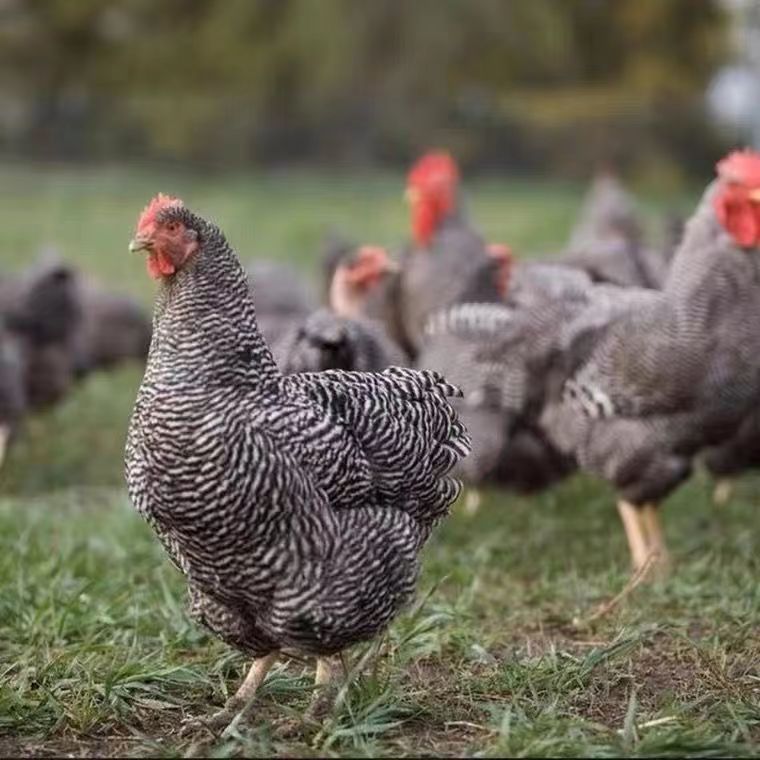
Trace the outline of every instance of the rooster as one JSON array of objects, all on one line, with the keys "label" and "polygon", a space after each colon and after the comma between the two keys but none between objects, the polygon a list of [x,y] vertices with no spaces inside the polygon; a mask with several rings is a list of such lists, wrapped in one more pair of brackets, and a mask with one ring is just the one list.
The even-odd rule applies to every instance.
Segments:
[{"label": "rooster", "polygon": [[500,300],[501,262],[497,256],[490,255],[483,240],[466,219],[459,196],[459,170],[451,156],[444,152],[431,152],[419,159],[409,172],[406,194],[410,206],[413,244],[403,255],[398,285],[397,304],[406,350],[414,358],[423,342],[426,320],[435,312],[459,302],[496,302]]},{"label": "rooster", "polygon": [[160,194],[142,211],[130,250],[146,250],[148,272],[159,281],[149,359],[133,411],[126,448],[126,479],[133,504],[153,528],[173,562],[188,579],[191,615],[228,643],[254,658],[250,672],[233,698],[208,722],[223,726],[249,703],[272,665],[282,653],[293,652],[317,657],[316,685],[323,687],[310,711],[317,716],[329,708],[338,675],[335,656],[354,643],[370,639],[385,629],[414,592],[419,566],[419,552],[460,491],[460,485],[447,474],[469,448],[468,436],[448,401],[459,392],[435,373],[393,368],[380,373],[327,372],[282,375],[258,329],[253,300],[237,256],[218,228],[190,211],[178,200]]},{"label": "rooster", "polygon": [[557,403],[548,405],[544,418],[545,430],[562,449],[575,455],[581,467],[610,481],[620,494],[619,507],[635,569],[653,563],[660,569],[667,568],[668,554],[656,505],[690,475],[693,457],[702,449],[730,438],[756,406],[760,392],[760,255],[760,154],[738,150],[717,163],[717,179],[709,186],[687,226],[662,291],[654,291],[597,332],[579,366],[568,376]]},{"label": "rooster", "polygon": [[283,339],[272,347],[278,364],[285,373],[334,369],[377,371],[393,365],[402,366],[408,364],[408,358],[388,334],[382,321],[369,318],[365,312],[378,290],[384,287],[387,277],[396,273],[399,269],[384,249],[376,246],[361,246],[357,249],[346,251],[334,267],[329,288],[329,307],[316,310],[300,323],[292,327]]}]

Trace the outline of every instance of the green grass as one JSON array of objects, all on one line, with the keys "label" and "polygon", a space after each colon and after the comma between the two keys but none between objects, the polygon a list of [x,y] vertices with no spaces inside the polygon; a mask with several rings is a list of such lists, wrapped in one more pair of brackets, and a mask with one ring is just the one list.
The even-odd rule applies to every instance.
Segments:
[{"label": "green grass", "polygon": [[[294,661],[277,667],[264,687],[253,724],[209,745],[177,735],[183,717],[204,714],[221,704],[246,669],[244,659],[198,629],[184,614],[184,584],[129,504],[122,485],[121,456],[125,427],[141,372],[128,368],[91,378],[58,408],[33,420],[3,469],[0,496],[0,756],[26,754],[177,756],[194,754],[316,756],[472,755],[485,756],[757,756],[760,752],[760,546],[758,535],[758,479],[744,478],[726,508],[712,507],[708,480],[700,475],[668,501],[663,514],[676,566],[668,583],[635,589],[612,613],[584,625],[599,603],[617,594],[627,580],[627,554],[609,489],[580,476],[535,499],[491,492],[474,518],[457,508],[426,551],[419,607],[396,621],[334,719],[306,740],[285,738],[276,722],[303,709],[309,700],[310,667]],[[248,177],[155,176],[147,172],[6,169],[2,170],[3,251],[16,266],[27,262],[41,242],[53,241],[90,271],[149,300],[151,288],[140,259],[125,252],[135,215],[156,189],[178,193],[195,208],[218,219],[242,255],[279,255],[307,267],[316,265],[315,251],[326,228],[333,226],[363,239],[395,245],[404,239],[405,220],[397,176],[317,177],[305,173]],[[490,238],[508,240],[520,250],[549,249],[563,241],[578,203],[577,187],[489,181],[470,187],[470,209]]]}]

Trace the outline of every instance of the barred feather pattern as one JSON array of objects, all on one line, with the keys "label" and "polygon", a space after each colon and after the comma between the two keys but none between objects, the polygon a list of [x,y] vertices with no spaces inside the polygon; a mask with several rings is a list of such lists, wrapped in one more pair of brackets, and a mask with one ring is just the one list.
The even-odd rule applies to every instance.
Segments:
[{"label": "barred feather pattern", "polygon": [[501,296],[497,283],[498,261],[488,254],[483,240],[470,226],[461,212],[456,212],[444,220],[427,249],[407,249],[401,261],[401,270],[397,284],[396,303],[404,339],[404,347],[410,355],[416,356],[424,340],[424,330],[428,319],[432,314],[457,303],[478,302],[501,302]]},{"label": "barred feather pattern", "polygon": [[126,449],[126,476],[132,502],[156,532],[171,559],[187,578],[192,615],[228,643],[256,657],[279,649],[326,656],[382,631],[414,592],[421,548],[460,490],[448,473],[469,448],[469,439],[449,402],[459,392],[436,374],[393,368],[377,374],[334,371],[283,377],[258,330],[253,302],[239,261],[218,229],[180,206],[161,212],[197,231],[202,250],[168,281],[159,285],[150,355],[130,425]]},{"label": "barred feather pattern", "polygon": [[715,445],[729,438],[756,407],[760,392],[760,255],[757,249],[738,249],[716,219],[711,205],[716,186],[709,187],[688,226],[662,291],[633,302],[599,331],[583,365],[569,377],[561,402],[548,406],[542,419],[545,428],[563,450],[575,453],[582,467],[611,481],[626,499],[635,503],[662,499],[689,474],[693,458],[703,447]]}]

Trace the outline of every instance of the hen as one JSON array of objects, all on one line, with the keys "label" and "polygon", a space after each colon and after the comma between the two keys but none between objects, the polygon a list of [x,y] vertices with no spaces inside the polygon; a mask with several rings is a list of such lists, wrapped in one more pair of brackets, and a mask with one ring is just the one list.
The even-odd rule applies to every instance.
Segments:
[{"label": "hen", "polygon": [[10,335],[15,341],[23,368],[25,395],[28,405],[35,408],[47,406],[60,400],[71,388],[74,382],[77,363],[75,344],[82,317],[82,310],[78,273],[67,265],[55,260],[43,260],[19,277],[6,278],[0,281],[0,314],[5,320]]},{"label": "hen", "polygon": [[643,225],[634,200],[615,173],[608,169],[597,174],[587,194],[577,223],[571,234],[567,250],[556,262],[584,270],[595,282],[605,282],[622,286],[632,286],[648,288],[658,288],[663,284],[668,268],[668,254],[664,251],[645,246]]},{"label": "hen", "polygon": [[733,153],[717,164],[717,178],[708,188],[688,225],[662,291],[649,294],[646,303],[639,303],[598,332],[581,365],[568,378],[559,402],[547,408],[544,421],[553,441],[576,456],[581,467],[612,482],[621,497],[619,506],[635,568],[651,561],[665,567],[668,556],[656,505],[690,474],[693,458],[702,448],[728,439],[757,405],[760,388],[760,244],[760,155],[749,151]]},{"label": "hen", "polygon": [[[249,674],[235,696],[211,723],[224,723],[249,702],[280,652],[294,652],[318,657],[317,685],[332,686],[337,675],[333,655],[384,630],[413,593],[419,569],[419,552],[461,489],[447,473],[468,450],[470,440],[448,401],[458,391],[435,373],[393,368],[377,374],[333,371],[282,376],[258,329],[253,302],[243,270],[221,231],[183,206],[180,201],[158,195],[142,213],[130,250],[147,250],[149,273],[159,280],[149,358],[132,417],[126,448],[126,476],[132,503],[154,529],[172,560],[188,580],[192,615],[228,643],[255,658]],[[318,701],[313,710],[321,713],[326,704]]]},{"label": "hen", "polygon": [[278,366],[286,373],[335,369],[377,371],[390,366],[405,366],[409,360],[400,348],[390,337],[382,320],[368,318],[366,311],[378,291],[385,287],[387,276],[397,273],[397,267],[384,249],[374,246],[363,246],[346,252],[333,268],[329,290],[329,307],[319,309],[291,328],[272,348]]}]

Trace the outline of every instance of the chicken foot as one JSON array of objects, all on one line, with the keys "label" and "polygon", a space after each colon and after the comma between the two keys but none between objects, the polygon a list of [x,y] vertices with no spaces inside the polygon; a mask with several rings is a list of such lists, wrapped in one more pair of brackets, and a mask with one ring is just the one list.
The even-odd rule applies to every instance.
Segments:
[{"label": "chicken foot", "polygon": [[479,489],[475,488],[468,488],[466,494],[464,508],[466,514],[471,516],[476,514],[479,510],[481,503],[481,493]]},{"label": "chicken foot", "polygon": [[215,732],[226,729],[241,712],[244,718],[249,711],[256,693],[279,656],[279,652],[275,652],[254,660],[246,677],[234,695],[228,699],[223,708],[210,716],[191,720],[186,723],[182,733],[188,732],[203,727]]},{"label": "chicken foot", "polygon": [[326,719],[334,707],[346,670],[342,655],[330,657],[318,657],[316,663],[315,690],[309,706],[304,713],[302,721],[296,718],[288,718],[278,721],[278,737],[285,739],[304,738],[310,735],[314,729]]},{"label": "chicken foot", "polygon": [[618,504],[618,510],[626,533],[634,571],[639,571],[650,561],[657,575],[663,576],[667,573],[670,561],[656,503],[647,503],[641,506],[637,506],[621,500]]},{"label": "chicken foot", "polygon": [[0,425],[0,465],[1,467],[4,461],[7,449],[8,442],[10,437],[10,428],[4,425]]},{"label": "chicken foot", "polygon": [[713,502],[715,506],[721,507],[726,505],[732,498],[734,487],[733,479],[726,477],[717,480],[714,487],[713,496]]}]

